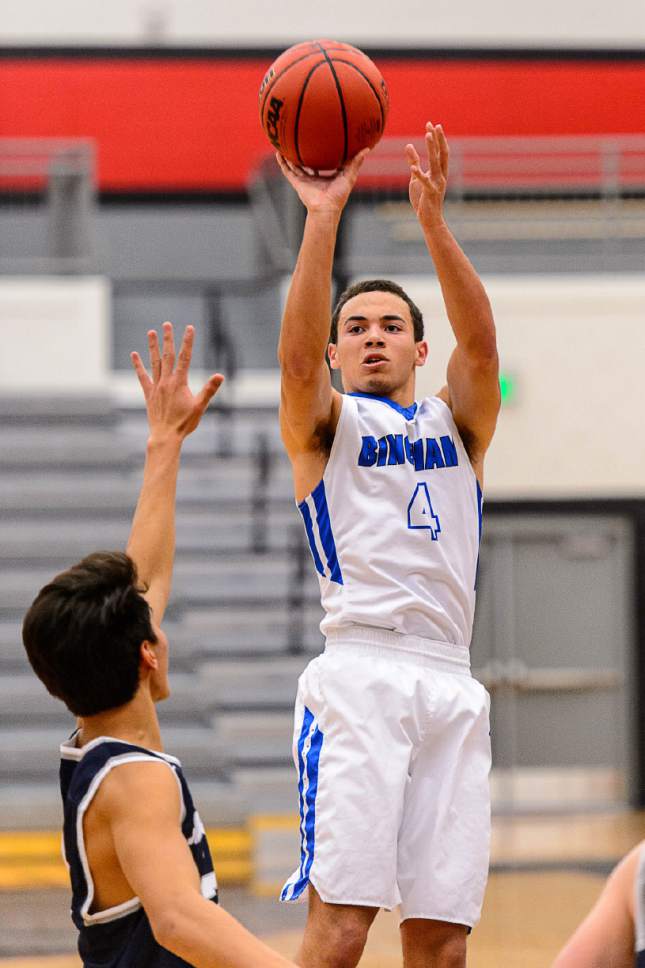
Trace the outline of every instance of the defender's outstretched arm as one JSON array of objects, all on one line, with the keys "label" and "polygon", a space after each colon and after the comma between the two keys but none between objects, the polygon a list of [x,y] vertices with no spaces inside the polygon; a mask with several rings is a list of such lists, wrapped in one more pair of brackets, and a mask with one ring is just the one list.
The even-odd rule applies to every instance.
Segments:
[{"label": "defender's outstretched arm", "polygon": [[494,432],[500,403],[496,334],[492,311],[486,292],[474,268],[456,241],[444,219],[443,205],[447,182],[449,149],[442,127],[427,123],[425,137],[428,169],[422,170],[418,153],[412,145],[405,146],[411,175],[409,189],[410,200],[422,228],[426,244],[436,270],[448,315],[457,343],[448,365],[447,386],[440,394],[451,407],[456,423],[465,438],[473,464],[480,465]]},{"label": "defender's outstretched arm", "polygon": [[361,165],[368,152],[365,150],[355,157],[346,168],[331,179],[316,178],[291,165],[278,154],[277,159],[283,173],[307,209],[307,214],[303,238],[287,299],[282,321],[278,352],[282,378],[281,395],[281,427],[286,449],[293,459],[303,452],[315,448],[317,437],[329,432],[335,396],[325,358],[329,337],[331,314],[331,281],[334,251],[341,215],[354,185]]},{"label": "defender's outstretched arm", "polygon": [[160,625],[170,593],[175,547],[175,507],[176,485],[183,440],[197,427],[211,399],[225,379],[220,373],[212,375],[199,393],[194,396],[187,383],[194,339],[194,329],[191,325],[186,328],[176,366],[172,323],[166,322],[163,326],[163,352],[161,356],[156,330],[149,330],[148,339],[152,377],[147,372],[138,353],[132,352],[131,358],[145,397],[149,427],[143,481],[126,550],[135,563],[141,581],[147,588],[145,596],[151,607],[155,621]]}]

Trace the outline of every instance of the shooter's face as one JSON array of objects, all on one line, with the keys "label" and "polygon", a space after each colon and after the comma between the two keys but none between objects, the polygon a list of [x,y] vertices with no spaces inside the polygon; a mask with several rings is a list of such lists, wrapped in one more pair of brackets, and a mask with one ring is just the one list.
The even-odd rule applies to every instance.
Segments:
[{"label": "shooter's face", "polygon": [[412,319],[407,303],[396,294],[379,291],[370,291],[353,297],[343,306],[338,322],[338,342],[329,345],[329,355],[332,368],[341,370],[344,389],[348,392],[365,392],[388,396],[409,386],[414,395],[414,370],[425,363],[428,349],[425,341],[415,342]]}]

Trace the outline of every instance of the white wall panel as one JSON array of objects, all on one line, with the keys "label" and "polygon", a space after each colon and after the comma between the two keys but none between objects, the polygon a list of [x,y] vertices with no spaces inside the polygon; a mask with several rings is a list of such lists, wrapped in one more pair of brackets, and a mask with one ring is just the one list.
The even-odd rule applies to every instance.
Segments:
[{"label": "white wall panel", "polygon": [[108,280],[102,277],[0,277],[0,393],[35,392],[88,393],[107,390],[109,373],[110,289]]},{"label": "white wall panel", "polygon": [[261,0],[239,0],[234,5],[220,0],[111,0],[107,4],[100,0],[21,0],[0,0],[0,43],[22,43],[137,44],[160,41],[173,44],[285,46],[298,40],[324,36],[381,46],[486,45],[536,46],[553,44],[639,47],[645,43],[645,4],[632,0],[616,0],[611,4],[590,4],[580,0],[544,0],[540,4],[522,0],[510,5],[504,0],[490,0],[484,5],[471,0],[456,5],[450,0],[398,0],[328,0],[323,4],[304,3],[300,0],[280,0],[270,5]]},{"label": "white wall panel", "polygon": [[[517,381],[517,402],[503,409],[486,467],[486,495],[500,498],[645,495],[645,275],[536,275],[521,277],[490,276],[484,280],[495,312],[502,369],[514,375]],[[430,347],[430,362],[419,373],[419,396],[435,392],[443,384],[446,364],[454,343],[436,281],[431,278],[408,277],[399,280],[425,313]]]}]

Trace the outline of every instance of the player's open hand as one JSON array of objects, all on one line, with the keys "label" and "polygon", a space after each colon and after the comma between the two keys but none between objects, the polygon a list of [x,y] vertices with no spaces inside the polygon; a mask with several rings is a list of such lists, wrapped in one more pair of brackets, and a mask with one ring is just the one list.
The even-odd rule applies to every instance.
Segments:
[{"label": "player's open hand", "polygon": [[131,359],[145,397],[151,439],[157,440],[173,437],[183,439],[196,428],[210,401],[222,384],[224,377],[220,374],[214,374],[206,382],[200,392],[194,395],[188,385],[188,376],[194,341],[194,327],[186,326],[179,354],[176,361],[172,323],[166,322],[162,326],[163,342],[161,353],[157,332],[153,329],[148,332],[151,377],[137,352],[131,353]]},{"label": "player's open hand", "polygon": [[443,221],[443,203],[447,186],[449,150],[447,140],[441,125],[434,125],[430,122],[426,123],[425,141],[427,156],[427,171],[422,170],[419,155],[412,144],[406,145],[405,151],[410,170],[409,196],[411,204],[419,220],[424,224],[431,224]]},{"label": "player's open hand", "polygon": [[327,212],[338,215],[342,212],[356,182],[360,168],[369,152],[368,147],[360,152],[335,174],[325,177],[312,174],[288,161],[280,153],[276,153],[277,162],[284,176],[297,193],[300,199],[310,213]]}]

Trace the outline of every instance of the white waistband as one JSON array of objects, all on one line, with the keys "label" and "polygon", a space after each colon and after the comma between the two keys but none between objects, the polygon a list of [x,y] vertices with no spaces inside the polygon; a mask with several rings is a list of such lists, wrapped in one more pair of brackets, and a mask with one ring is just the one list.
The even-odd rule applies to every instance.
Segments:
[{"label": "white waistband", "polygon": [[470,651],[468,647],[432,640],[419,636],[401,634],[395,631],[373,627],[355,625],[328,631],[326,638],[325,652],[339,653],[344,650],[374,656],[391,657],[395,651],[397,661],[404,659],[429,666],[439,671],[465,675],[470,675]]}]

